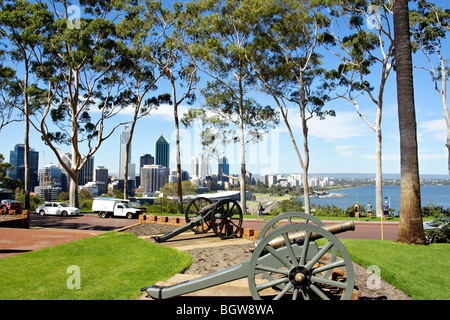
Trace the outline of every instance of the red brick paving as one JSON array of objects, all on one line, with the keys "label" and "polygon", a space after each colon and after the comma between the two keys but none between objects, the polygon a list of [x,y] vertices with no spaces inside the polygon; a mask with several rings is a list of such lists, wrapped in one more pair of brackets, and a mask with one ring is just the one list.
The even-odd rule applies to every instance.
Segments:
[{"label": "red brick paving", "polygon": [[90,237],[103,233],[105,231],[60,229],[38,228],[29,229],[9,228],[0,228],[0,259],[12,256],[18,254],[40,249],[51,246]]}]

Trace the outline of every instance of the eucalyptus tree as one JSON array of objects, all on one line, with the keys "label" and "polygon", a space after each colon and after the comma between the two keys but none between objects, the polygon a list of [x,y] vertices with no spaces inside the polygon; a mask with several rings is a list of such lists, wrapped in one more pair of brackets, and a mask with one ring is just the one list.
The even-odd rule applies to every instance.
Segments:
[{"label": "eucalyptus tree", "polygon": [[[331,51],[341,60],[336,69],[327,73],[328,80],[326,85],[330,92],[331,98],[342,98],[353,104],[359,117],[366,123],[375,134],[376,144],[375,152],[376,172],[376,208],[377,216],[382,216],[382,131],[381,127],[385,90],[389,75],[393,69],[395,60],[394,53],[394,38],[392,20],[392,8],[391,1],[380,0],[376,1],[356,1],[340,0],[330,11],[334,21],[331,25],[330,32],[334,39],[336,46]],[[367,102],[361,102],[364,94],[369,97],[368,103],[376,106],[376,115],[372,122],[360,108],[365,106],[367,111]],[[378,71],[374,77],[374,70]]]},{"label": "eucalyptus tree", "polygon": [[21,121],[20,117],[16,114],[17,109],[15,107],[15,98],[11,99],[10,94],[14,87],[14,82],[16,73],[12,67],[3,62],[6,61],[6,55],[4,50],[0,49],[0,57],[1,61],[0,70],[0,132],[7,125],[11,123]]},{"label": "eucalyptus tree", "polygon": [[24,140],[25,149],[24,154],[24,182],[25,208],[30,208],[30,198],[31,178],[29,152],[30,117],[39,106],[33,96],[39,95],[40,91],[33,76],[33,68],[43,51],[42,44],[47,36],[53,16],[47,9],[46,5],[42,3],[34,3],[23,0],[0,2],[0,26],[6,49],[3,53],[7,59],[2,63],[1,70],[0,90],[4,101],[1,102],[2,122],[16,121],[11,118],[15,108],[19,109],[23,116],[25,125]]},{"label": "eucalyptus tree", "polygon": [[195,102],[196,98],[195,92],[199,79],[197,72],[197,68],[189,48],[190,43],[188,34],[189,22],[192,17],[191,12],[181,3],[174,3],[173,8],[162,10],[159,18],[162,23],[163,46],[161,48],[161,60],[159,61],[160,69],[164,77],[169,81],[171,89],[171,101],[174,114],[176,154],[178,212],[183,214],[183,197],[180,140],[179,121],[179,107],[183,102],[190,106]]},{"label": "eucalyptus tree", "polygon": [[[95,1],[82,2],[82,7],[78,7],[79,17],[73,22],[73,8],[68,1],[49,1],[54,16],[47,39],[42,46],[45,54],[36,64],[34,70],[41,83],[45,84],[46,88],[41,111],[33,121],[33,125],[54,153],[61,165],[70,177],[69,200],[71,206],[78,206],[78,174],[86,163],[99,149],[102,144],[122,123],[108,121],[125,107],[116,101],[125,88],[122,77],[115,69],[121,57],[118,51],[116,25],[122,13],[122,1],[113,2]],[[71,146],[71,153],[70,157],[61,149],[60,145]],[[80,15],[83,9],[84,16]]]},{"label": "eucalyptus tree", "polygon": [[418,158],[417,139],[413,78],[413,67],[411,49],[411,40],[410,33],[408,0],[395,0],[393,4],[395,43],[397,94],[400,140],[401,170],[400,218],[399,223],[398,242],[414,244],[425,244],[426,240],[424,234],[422,221]]},{"label": "eucalyptus tree", "polygon": [[426,66],[415,66],[426,70],[430,73],[435,89],[441,97],[442,104],[447,128],[446,145],[448,152],[448,171],[450,175],[450,114],[447,99],[447,83],[450,72],[450,68],[448,64],[448,60],[443,49],[444,40],[446,39],[450,31],[450,10],[441,8],[425,0],[419,0],[416,10],[410,10],[410,17],[411,31],[414,42],[413,49],[422,51],[430,65]]},{"label": "eucalyptus tree", "polygon": [[129,137],[126,146],[126,152],[124,164],[124,198],[128,197],[128,183],[130,150],[136,124],[139,119],[149,115],[151,111],[163,103],[170,103],[170,96],[166,94],[161,94],[157,96],[148,96],[152,92],[158,89],[157,84],[163,76],[162,68],[166,67],[162,64],[163,57],[161,53],[163,46],[164,34],[167,27],[158,19],[162,9],[160,1],[149,2],[145,1],[126,5],[124,9],[127,15],[117,24],[118,48],[119,60],[116,66],[116,70],[122,77],[125,87],[121,95],[116,98],[116,103],[124,108],[134,108]]},{"label": "eucalyptus tree", "polygon": [[[325,70],[322,66],[322,56],[319,51],[323,45],[327,44],[330,38],[325,29],[329,24],[329,20],[322,12],[323,8],[320,1],[316,4],[306,1],[285,0],[277,1],[268,0],[261,3],[253,2],[255,10],[260,6],[264,8],[264,13],[256,30],[254,44],[247,53],[247,57],[264,92],[272,96],[278,106],[289,133],[302,170],[303,178],[305,211],[310,214],[310,206],[308,180],[308,172],[310,160],[308,134],[308,122],[314,115],[323,119],[326,115],[334,116],[335,112],[331,110],[325,110],[324,105],[328,98],[320,87],[320,80],[324,77]],[[302,129],[303,157],[300,151],[294,134],[290,125],[295,121],[300,121]],[[288,110],[293,106],[298,109],[300,119],[288,118]]]},{"label": "eucalyptus tree", "polygon": [[[261,12],[255,9],[255,5],[258,1],[248,1],[226,0],[219,1],[207,0],[199,0],[196,4],[188,7],[188,11],[192,14],[190,27],[192,39],[191,51],[199,69],[207,74],[210,80],[201,91],[205,101],[204,108],[220,116],[224,120],[238,129],[238,135],[234,138],[240,144],[240,162],[241,166],[240,175],[241,202],[242,210],[246,214],[246,194],[245,177],[247,172],[246,165],[246,129],[265,130],[277,122],[277,115],[271,107],[261,105],[251,95],[256,85],[254,73],[246,58],[246,50],[253,44],[254,36],[253,32],[260,22]],[[255,137],[262,137],[255,130]]]}]

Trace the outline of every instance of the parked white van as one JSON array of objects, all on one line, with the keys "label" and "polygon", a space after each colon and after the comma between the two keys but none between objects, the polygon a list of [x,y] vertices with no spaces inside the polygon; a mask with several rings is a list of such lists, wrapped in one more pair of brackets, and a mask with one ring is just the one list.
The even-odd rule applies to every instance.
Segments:
[{"label": "parked white van", "polygon": [[92,210],[94,213],[98,213],[99,217],[106,218],[110,216],[127,217],[128,219],[137,218],[143,211],[140,209],[131,207],[129,204],[129,200],[120,199],[112,198],[94,198],[92,206]]}]

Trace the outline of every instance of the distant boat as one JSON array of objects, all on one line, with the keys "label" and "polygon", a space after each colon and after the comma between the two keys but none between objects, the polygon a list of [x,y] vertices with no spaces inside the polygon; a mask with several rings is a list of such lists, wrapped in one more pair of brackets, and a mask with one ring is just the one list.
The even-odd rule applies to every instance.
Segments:
[{"label": "distant boat", "polygon": [[313,197],[318,198],[325,198],[342,197],[346,197],[346,195],[341,193],[329,193],[325,191],[315,191]]}]

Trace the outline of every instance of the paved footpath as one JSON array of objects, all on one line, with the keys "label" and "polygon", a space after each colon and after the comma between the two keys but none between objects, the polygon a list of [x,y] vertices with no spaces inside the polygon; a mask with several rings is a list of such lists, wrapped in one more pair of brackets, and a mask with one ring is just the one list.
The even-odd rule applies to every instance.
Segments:
[{"label": "paved footpath", "polygon": [[0,259],[22,253],[36,250],[55,245],[82,239],[104,233],[104,231],[88,230],[61,229],[45,228],[19,229],[20,228],[0,228]]}]

